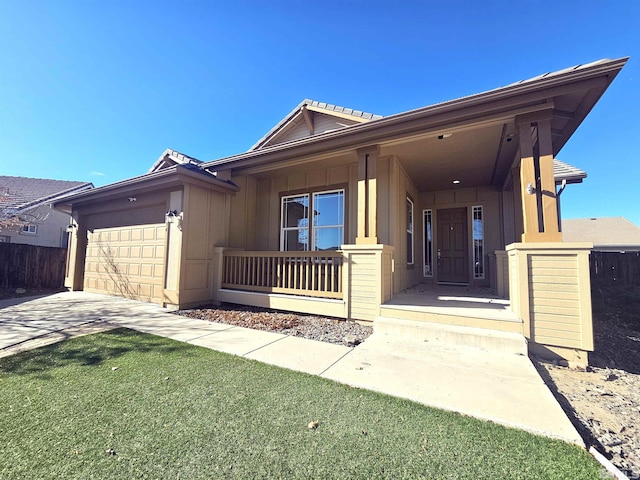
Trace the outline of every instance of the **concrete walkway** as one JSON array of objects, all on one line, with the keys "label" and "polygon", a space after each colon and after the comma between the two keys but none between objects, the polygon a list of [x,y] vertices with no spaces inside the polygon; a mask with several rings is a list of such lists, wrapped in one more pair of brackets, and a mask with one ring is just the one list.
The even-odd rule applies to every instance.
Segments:
[{"label": "concrete walkway", "polygon": [[356,348],[352,348],[278,334],[177,316],[156,305],[83,292],[68,292],[40,298],[0,301],[0,357],[81,335],[121,326],[319,376],[357,387],[369,389],[412,400],[424,404],[519,428],[585,446],[582,440],[526,356],[512,353],[496,353],[479,348],[411,341],[405,337],[378,331]]}]

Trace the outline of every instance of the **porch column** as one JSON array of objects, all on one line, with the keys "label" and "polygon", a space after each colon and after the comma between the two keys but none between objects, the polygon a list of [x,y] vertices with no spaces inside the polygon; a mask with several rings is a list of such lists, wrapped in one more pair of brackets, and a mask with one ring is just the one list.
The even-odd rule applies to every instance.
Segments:
[{"label": "porch column", "polygon": [[379,151],[379,147],[375,145],[357,150],[359,164],[358,177],[358,187],[357,191],[358,201],[357,230],[356,244],[378,244],[377,229],[377,193],[376,168]]},{"label": "porch column", "polygon": [[522,201],[524,231],[521,242],[562,242],[562,235],[559,230],[557,203],[553,165],[553,152],[551,136],[551,125],[552,111],[541,113],[536,113],[534,117],[527,115],[516,118],[519,132],[520,156],[520,190]]}]

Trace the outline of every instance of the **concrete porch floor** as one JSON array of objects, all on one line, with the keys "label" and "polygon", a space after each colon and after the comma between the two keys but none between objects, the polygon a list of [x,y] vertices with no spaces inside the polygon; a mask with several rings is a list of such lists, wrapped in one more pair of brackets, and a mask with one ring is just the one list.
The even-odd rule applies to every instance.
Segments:
[{"label": "concrete porch floor", "polygon": [[418,284],[394,295],[392,299],[382,305],[382,309],[389,309],[457,316],[478,318],[521,323],[510,307],[510,303],[508,299],[501,298],[492,293],[491,289],[475,287],[431,284]]}]

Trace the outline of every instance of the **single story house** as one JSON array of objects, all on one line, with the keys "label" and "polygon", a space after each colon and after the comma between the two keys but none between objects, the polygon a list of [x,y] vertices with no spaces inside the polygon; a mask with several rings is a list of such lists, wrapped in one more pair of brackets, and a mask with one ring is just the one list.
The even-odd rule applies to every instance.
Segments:
[{"label": "single story house", "polygon": [[67,228],[70,222],[69,214],[52,208],[52,204],[63,196],[88,190],[94,187],[90,182],[69,181],[9,176],[0,176],[0,243],[16,243],[50,247],[57,247],[68,248],[68,237]]},{"label": "single story house", "polygon": [[593,251],[604,252],[640,252],[640,227],[634,224],[624,217],[602,217],[598,218],[572,219],[562,219],[562,232],[564,241],[573,242],[586,241],[593,244]]},{"label": "single story house", "polygon": [[[71,212],[76,226],[72,241],[67,286],[73,289],[127,296],[180,308],[211,302],[232,302],[374,322],[382,318],[436,323],[516,333],[527,339],[530,350],[578,364],[587,362],[587,353],[593,349],[588,254],[592,244],[562,241],[558,196],[567,184],[582,182],[586,172],[554,159],[628,60],[624,58],[576,66],[481,93],[385,117],[311,100],[303,101],[245,153],[210,161],[201,161],[167,149],[147,174],[69,197],[56,206]],[[493,299],[478,308],[437,309],[415,295],[406,297],[406,289],[419,284],[428,288],[461,286],[460,293],[491,289],[508,300],[506,311],[495,311]]]}]

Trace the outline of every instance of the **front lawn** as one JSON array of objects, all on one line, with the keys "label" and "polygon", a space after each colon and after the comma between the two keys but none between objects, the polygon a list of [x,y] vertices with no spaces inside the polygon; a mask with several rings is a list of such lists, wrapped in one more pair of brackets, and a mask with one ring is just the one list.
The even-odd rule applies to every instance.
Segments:
[{"label": "front lawn", "polygon": [[[351,388],[320,378],[126,329],[118,329],[72,340],[0,360],[0,479],[72,479],[349,478],[418,478],[601,479],[601,466],[579,447],[372,392]],[[317,429],[307,426],[317,420]]]}]

